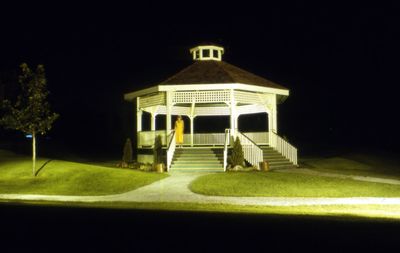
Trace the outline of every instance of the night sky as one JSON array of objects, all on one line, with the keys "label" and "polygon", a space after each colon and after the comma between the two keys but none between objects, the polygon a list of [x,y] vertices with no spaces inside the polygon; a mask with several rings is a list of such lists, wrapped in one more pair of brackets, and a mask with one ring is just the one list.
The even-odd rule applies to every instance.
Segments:
[{"label": "night sky", "polygon": [[[126,137],[134,137],[134,116],[133,105],[123,101],[123,94],[164,80],[192,63],[189,49],[205,41],[222,45],[225,49],[223,60],[280,84],[290,89],[291,95],[278,109],[279,127],[280,134],[286,136],[300,151],[326,147],[360,149],[365,147],[393,151],[399,150],[395,145],[398,138],[398,84],[400,32],[399,8],[392,2],[369,4],[306,4],[301,1],[283,2],[260,5],[227,3],[161,4],[154,2],[139,5],[97,4],[66,5],[58,2],[53,5],[34,5],[4,6],[1,13],[0,70],[6,96],[12,95],[12,79],[17,75],[20,62],[27,62],[32,69],[38,64],[45,64],[52,109],[61,115],[49,133],[50,141],[64,144],[72,149],[80,147],[95,147],[99,150],[119,153]],[[244,128],[264,124],[263,117],[240,119]],[[8,131],[0,130],[0,137],[5,140],[13,134]]]}]

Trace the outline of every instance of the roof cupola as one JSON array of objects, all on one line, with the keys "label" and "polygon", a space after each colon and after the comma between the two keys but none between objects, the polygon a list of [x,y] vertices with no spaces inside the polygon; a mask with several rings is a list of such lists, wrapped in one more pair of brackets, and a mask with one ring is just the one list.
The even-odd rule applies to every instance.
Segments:
[{"label": "roof cupola", "polygon": [[201,45],[190,49],[190,52],[193,56],[193,60],[200,61],[212,60],[217,61],[221,61],[222,57],[222,55],[224,52],[224,48],[219,46],[211,45]]}]

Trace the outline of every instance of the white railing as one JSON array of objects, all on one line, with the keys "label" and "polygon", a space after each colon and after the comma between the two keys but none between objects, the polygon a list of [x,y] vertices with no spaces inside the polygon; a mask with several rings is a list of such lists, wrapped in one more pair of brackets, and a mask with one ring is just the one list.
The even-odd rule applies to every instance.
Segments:
[{"label": "white railing", "polygon": [[168,142],[166,138],[165,139],[166,134],[165,130],[159,130],[155,131],[142,131],[137,133],[137,144],[138,148],[141,148],[145,146],[148,147],[153,147],[155,138],[157,135],[161,135],[162,139],[162,145],[165,147]]},{"label": "white railing", "polygon": [[225,132],[225,138],[224,149],[223,156],[224,154],[223,160],[224,158],[223,162],[224,161],[223,165],[224,167],[224,171],[226,171],[228,160],[227,162],[228,158],[228,145],[229,147],[231,137],[230,136],[230,129],[226,129]]},{"label": "white railing", "polygon": [[[197,133],[193,134],[193,145],[213,145],[211,146],[220,145],[224,145],[225,139],[225,134],[223,133]],[[191,135],[189,134],[184,134],[184,145],[190,145],[191,143]]]},{"label": "white railing", "polygon": [[[204,145],[219,146],[223,146],[225,142],[225,138],[226,134],[224,133],[194,133],[193,136],[193,145]],[[155,131],[144,131],[138,132],[138,148],[147,147],[152,147],[154,144],[154,140],[157,135],[162,135],[162,144],[165,148],[169,142],[170,132],[166,139],[166,134],[165,130],[157,130]],[[269,145],[269,132],[246,132],[245,135],[254,142],[258,145]],[[190,134],[184,134],[184,145],[191,145],[191,138]]]},{"label": "white railing", "polygon": [[295,165],[297,166],[298,165],[297,156],[297,149],[278,135],[275,133],[271,131],[270,133],[269,131],[270,146],[277,150],[280,153]]},{"label": "white railing", "polygon": [[259,170],[260,170],[260,164],[263,160],[263,151],[250,139],[249,138],[238,131],[235,131],[235,138],[238,137],[241,143],[245,160],[249,161],[248,162]]},{"label": "white railing", "polygon": [[174,154],[176,146],[176,144],[175,131],[172,131],[170,135],[171,136],[169,142],[166,153],[167,159],[167,172],[169,172],[172,161]]},{"label": "white railing", "polygon": [[245,135],[254,142],[258,145],[268,145],[269,143],[269,136],[268,132],[243,132],[244,136]]}]

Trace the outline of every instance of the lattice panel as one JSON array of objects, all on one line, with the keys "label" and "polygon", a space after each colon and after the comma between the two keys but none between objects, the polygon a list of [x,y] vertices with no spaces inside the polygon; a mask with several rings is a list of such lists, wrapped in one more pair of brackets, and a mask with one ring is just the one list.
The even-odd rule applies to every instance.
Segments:
[{"label": "lattice panel", "polygon": [[249,92],[239,91],[234,91],[235,100],[237,103],[252,104],[260,104],[261,102],[260,98],[259,98],[258,94]]},{"label": "lattice panel", "polygon": [[142,97],[140,97],[140,108],[145,108],[158,105],[165,105],[165,93],[158,93],[153,95]]},{"label": "lattice panel", "polygon": [[230,115],[230,108],[228,107],[196,107],[195,110],[195,115],[200,116],[205,116]]},{"label": "lattice panel", "polygon": [[[186,107],[180,107],[174,106],[173,105],[171,114],[174,115],[190,115],[190,108]],[[157,111],[157,114],[166,115],[166,107],[164,106],[160,106]]]},{"label": "lattice panel", "polygon": [[191,103],[195,100],[195,103],[211,103],[222,102],[226,102],[230,101],[230,92],[228,91],[199,91],[195,92],[176,92],[174,95],[173,99],[173,103]]},{"label": "lattice panel", "polygon": [[237,113],[240,114],[248,114],[261,113],[265,113],[266,111],[264,106],[262,105],[245,105],[243,106],[237,106],[236,109]]}]

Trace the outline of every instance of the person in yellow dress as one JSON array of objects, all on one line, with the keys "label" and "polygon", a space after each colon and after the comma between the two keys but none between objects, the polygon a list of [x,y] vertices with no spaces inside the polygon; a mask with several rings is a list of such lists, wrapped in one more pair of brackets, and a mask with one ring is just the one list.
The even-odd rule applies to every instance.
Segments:
[{"label": "person in yellow dress", "polygon": [[176,143],[178,146],[179,144],[181,148],[183,144],[184,124],[184,121],[183,121],[181,116],[179,114],[178,118],[175,123],[175,127]]}]

